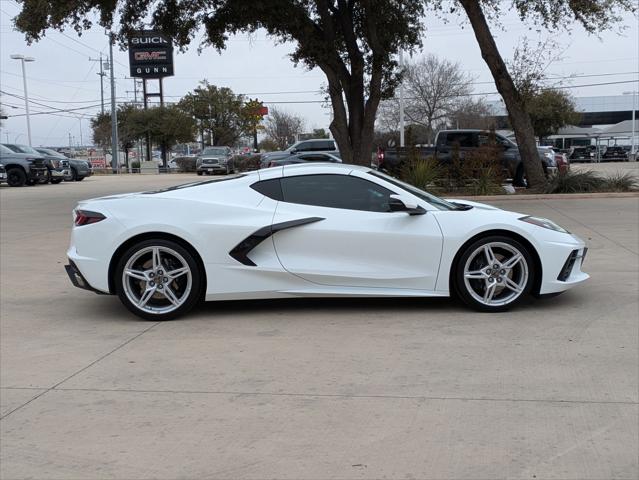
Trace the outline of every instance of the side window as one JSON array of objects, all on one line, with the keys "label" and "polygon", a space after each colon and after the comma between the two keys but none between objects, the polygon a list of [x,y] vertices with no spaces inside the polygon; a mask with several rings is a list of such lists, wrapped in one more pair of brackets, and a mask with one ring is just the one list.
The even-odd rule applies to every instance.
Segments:
[{"label": "side window", "polygon": [[321,150],[324,151],[333,151],[337,148],[335,148],[335,143],[331,140],[320,141],[321,145]]},{"label": "side window", "polygon": [[316,175],[305,175],[281,178],[281,183],[284,202],[343,209],[377,212],[390,212],[389,202],[390,196],[393,192],[372,182],[360,178],[347,175],[331,174],[320,174]]},{"label": "side window", "polygon": [[296,150],[300,152],[305,151],[309,151],[313,150],[312,143],[314,142],[301,142],[296,148]]},{"label": "side window", "polygon": [[474,132],[451,132],[447,134],[446,143],[447,146],[456,147],[474,147],[476,143],[473,138]]},{"label": "side window", "polygon": [[321,154],[304,154],[306,155],[301,155],[298,157],[302,160],[309,162],[328,162],[333,160],[329,157],[325,155]]},{"label": "side window", "polygon": [[274,200],[281,201],[283,200],[282,191],[279,178],[276,178],[257,182],[251,185],[251,188],[260,193]]}]

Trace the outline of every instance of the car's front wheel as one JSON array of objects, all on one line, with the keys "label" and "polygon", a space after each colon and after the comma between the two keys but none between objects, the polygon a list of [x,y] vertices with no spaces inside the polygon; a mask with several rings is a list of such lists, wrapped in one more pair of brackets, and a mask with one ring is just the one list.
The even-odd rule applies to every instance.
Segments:
[{"label": "car's front wheel", "polygon": [[458,295],[465,304],[479,311],[492,312],[504,311],[517,304],[530,292],[536,272],[531,254],[526,247],[519,242],[509,237],[503,236],[491,236],[482,238],[465,248],[456,265],[454,286]]},{"label": "car's front wheel", "polygon": [[27,181],[26,173],[20,168],[15,167],[7,169],[7,182],[9,186],[14,187],[21,187],[25,185]]},{"label": "car's front wheel", "polygon": [[130,247],[119,260],[114,279],[118,296],[125,306],[132,312],[145,319],[158,321],[171,319],[186,313],[196,305],[201,296],[202,275],[193,254],[181,245],[173,241],[162,239],[149,239]]}]

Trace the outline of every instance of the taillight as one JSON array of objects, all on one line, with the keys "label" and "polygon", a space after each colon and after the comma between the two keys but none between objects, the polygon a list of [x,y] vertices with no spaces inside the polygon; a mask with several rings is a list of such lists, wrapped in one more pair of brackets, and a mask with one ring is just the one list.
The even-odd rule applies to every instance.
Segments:
[{"label": "taillight", "polygon": [[94,223],[100,222],[106,218],[102,213],[84,210],[75,210],[75,218],[74,222],[75,226],[81,226]]}]

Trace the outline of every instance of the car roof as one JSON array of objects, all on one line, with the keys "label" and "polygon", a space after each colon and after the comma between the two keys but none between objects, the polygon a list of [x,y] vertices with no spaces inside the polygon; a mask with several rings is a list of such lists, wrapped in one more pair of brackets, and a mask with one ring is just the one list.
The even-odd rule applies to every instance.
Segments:
[{"label": "car roof", "polygon": [[370,171],[370,167],[347,164],[326,162],[311,162],[313,163],[292,164],[267,168],[258,170],[260,180],[289,176],[307,174],[311,175],[318,174],[340,174],[347,175],[354,170],[366,172]]}]

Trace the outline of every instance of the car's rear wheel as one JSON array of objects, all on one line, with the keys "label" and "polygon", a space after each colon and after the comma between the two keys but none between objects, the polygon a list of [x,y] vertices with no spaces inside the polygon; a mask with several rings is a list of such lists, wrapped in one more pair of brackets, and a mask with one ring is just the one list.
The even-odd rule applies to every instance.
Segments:
[{"label": "car's rear wheel", "polygon": [[464,250],[456,265],[455,278],[455,284],[456,292],[463,302],[469,306],[479,311],[492,312],[504,311],[517,304],[530,292],[536,272],[531,254],[526,247],[519,242],[509,237],[503,236],[490,236],[478,240]]},{"label": "car's rear wheel", "polygon": [[119,260],[114,279],[118,296],[125,306],[132,312],[145,319],[158,321],[171,319],[186,313],[194,307],[201,297],[202,275],[193,254],[181,245],[173,241],[162,239],[149,239],[130,247]]}]

